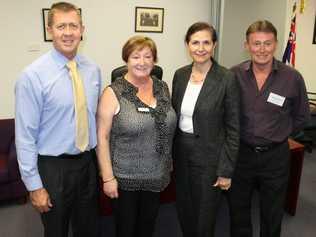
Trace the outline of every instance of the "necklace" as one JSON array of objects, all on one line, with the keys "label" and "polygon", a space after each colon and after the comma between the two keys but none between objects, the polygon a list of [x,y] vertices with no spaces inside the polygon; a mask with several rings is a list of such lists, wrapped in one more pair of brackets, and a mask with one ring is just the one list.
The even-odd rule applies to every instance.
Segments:
[{"label": "necklace", "polygon": [[193,82],[196,83],[200,83],[204,81],[206,77],[206,75],[208,71],[207,71],[203,73],[200,73],[196,72],[193,68],[190,79],[192,83]]},{"label": "necklace", "polygon": [[206,70],[202,70],[202,73],[201,70],[196,69],[194,65],[192,68],[191,76],[190,78],[191,82],[196,83],[200,83],[204,82],[204,81],[206,78],[206,76],[208,72],[209,71],[212,64],[209,66],[208,66]]},{"label": "necklace", "polygon": [[197,76],[192,73],[191,76],[190,81],[195,83],[199,83],[204,81],[205,80],[205,76],[203,76],[199,78],[197,78]]}]

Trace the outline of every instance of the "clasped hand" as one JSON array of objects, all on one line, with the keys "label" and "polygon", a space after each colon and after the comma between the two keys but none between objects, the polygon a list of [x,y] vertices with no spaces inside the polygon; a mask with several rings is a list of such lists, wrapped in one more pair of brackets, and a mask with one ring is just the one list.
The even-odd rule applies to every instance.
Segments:
[{"label": "clasped hand", "polygon": [[214,185],[212,186],[217,187],[218,187],[222,189],[223,190],[228,190],[230,188],[231,184],[231,178],[219,177],[218,177]]},{"label": "clasped hand", "polygon": [[30,198],[31,202],[35,209],[36,209],[41,213],[48,212],[53,206],[51,200],[47,191],[45,188],[41,188],[30,192]]}]

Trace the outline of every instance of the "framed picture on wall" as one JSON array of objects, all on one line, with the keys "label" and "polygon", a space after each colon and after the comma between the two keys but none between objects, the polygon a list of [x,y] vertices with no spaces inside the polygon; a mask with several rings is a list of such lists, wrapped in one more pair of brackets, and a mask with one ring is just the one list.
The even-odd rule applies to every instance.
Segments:
[{"label": "framed picture on wall", "polygon": [[316,44],[316,14],[315,16],[314,28],[313,39],[313,44]]},{"label": "framed picture on wall", "polygon": [[[50,35],[47,30],[48,22],[48,13],[50,9],[51,8],[43,8],[42,11],[43,24],[44,40],[46,42],[51,42],[52,40],[51,36]],[[82,14],[81,8],[79,8],[80,14]],[[81,39],[82,41],[82,38]]]},{"label": "framed picture on wall", "polygon": [[135,10],[135,32],[144,32],[161,33],[163,32],[164,16],[164,8],[143,7],[136,7]]},{"label": "framed picture on wall", "polygon": [[42,10],[43,24],[44,40],[46,42],[52,41],[50,34],[47,32],[47,28],[48,24],[47,26],[48,13],[50,9],[48,8],[43,8]]}]

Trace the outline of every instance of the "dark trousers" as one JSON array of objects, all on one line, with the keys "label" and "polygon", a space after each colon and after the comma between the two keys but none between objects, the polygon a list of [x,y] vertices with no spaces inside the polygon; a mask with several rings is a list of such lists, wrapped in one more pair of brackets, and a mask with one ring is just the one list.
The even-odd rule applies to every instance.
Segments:
[{"label": "dark trousers", "polygon": [[285,199],[287,188],[289,169],[289,147],[287,141],[266,151],[260,152],[255,151],[247,145],[241,144],[240,152],[228,197],[230,209],[231,223],[231,237],[249,237],[253,236],[251,218],[251,202],[254,190],[258,188],[260,203],[260,237],[279,237],[281,232],[281,224],[283,216]]},{"label": "dark trousers", "polygon": [[177,135],[175,142],[175,164],[176,186],[176,206],[180,224],[184,237],[210,237],[214,236],[215,223],[217,208],[219,205],[221,194],[221,189],[212,186],[216,181],[216,166],[212,167],[207,165],[208,156],[202,152],[199,144],[199,140],[194,137],[194,135],[181,133]]},{"label": "dark trousers", "polygon": [[140,191],[127,191],[119,189],[119,199],[112,199],[112,203],[114,212],[116,227],[116,237],[150,237],[153,235],[155,224],[156,218],[158,214],[160,202],[160,192]]},{"label": "dark trousers", "polygon": [[98,232],[97,214],[98,216],[97,183],[97,175],[95,159],[95,151],[81,153],[83,155],[54,157],[52,156],[39,156],[38,163],[39,171],[44,187],[49,193],[53,206],[49,212],[41,214],[42,222],[44,226],[45,237],[67,237],[69,230],[69,222],[72,224],[73,237],[96,237]]}]

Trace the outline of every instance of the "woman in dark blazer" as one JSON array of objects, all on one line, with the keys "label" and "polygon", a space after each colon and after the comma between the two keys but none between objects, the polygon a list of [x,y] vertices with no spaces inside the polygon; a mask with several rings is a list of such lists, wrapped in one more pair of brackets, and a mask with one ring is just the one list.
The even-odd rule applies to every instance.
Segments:
[{"label": "woman in dark blazer", "polygon": [[176,203],[178,215],[184,237],[209,237],[214,236],[214,230],[216,214],[222,190],[228,190],[231,184],[231,178],[234,168],[239,146],[239,90],[238,85],[231,72],[217,63],[212,57],[216,44],[217,36],[214,28],[205,22],[199,22],[192,25],[188,30],[185,38],[185,42],[193,63],[177,70],[173,78],[172,97],[172,103],[178,118],[178,124],[174,147],[176,183]]}]

